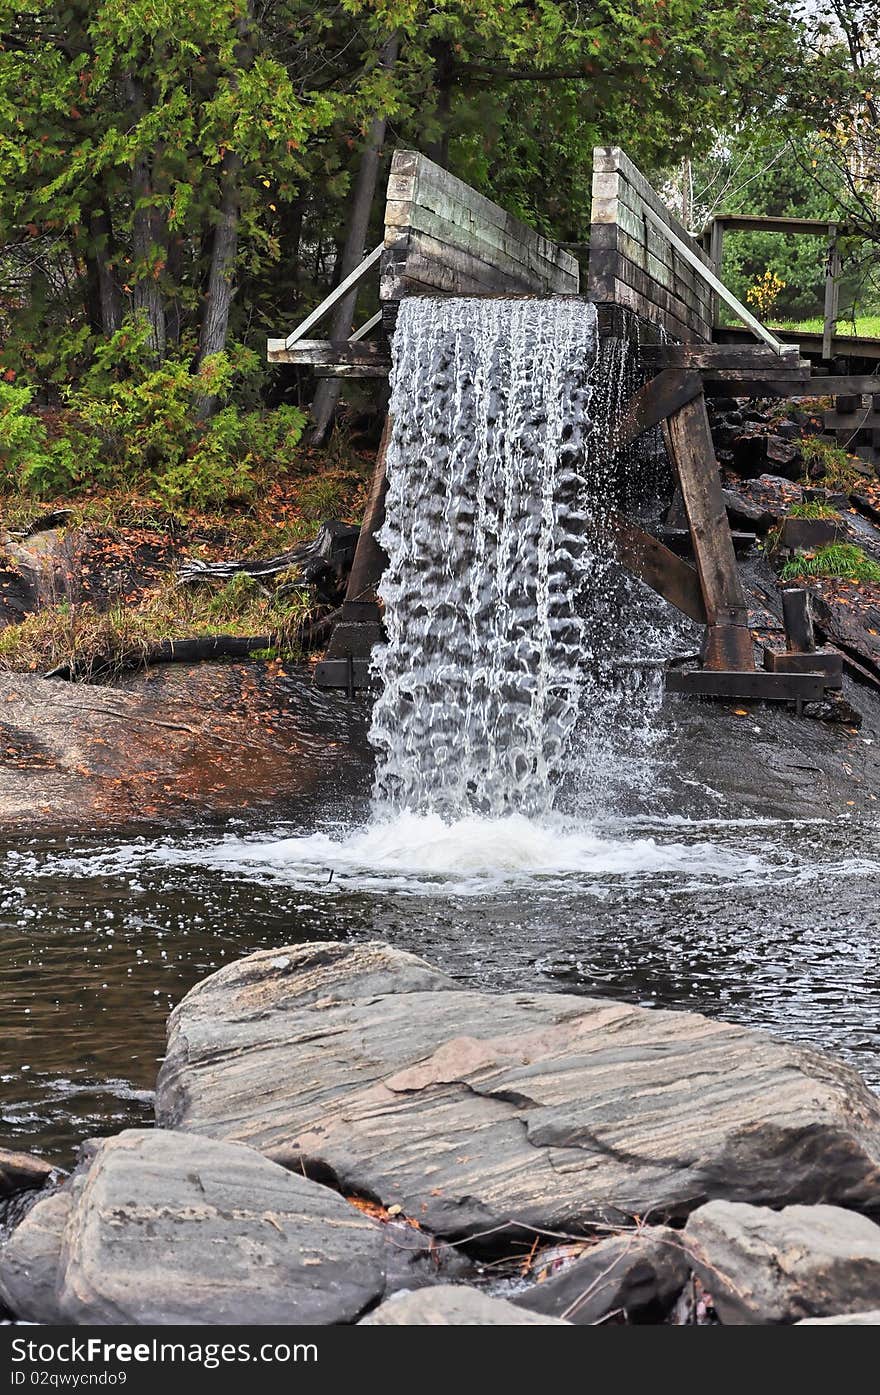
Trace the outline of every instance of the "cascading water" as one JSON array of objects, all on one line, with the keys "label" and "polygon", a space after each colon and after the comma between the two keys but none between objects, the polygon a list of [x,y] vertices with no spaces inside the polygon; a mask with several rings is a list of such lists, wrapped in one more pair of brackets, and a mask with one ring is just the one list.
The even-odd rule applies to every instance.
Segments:
[{"label": "cascading water", "polygon": [[597,392],[592,381],[598,348],[595,307],[575,298],[507,299],[418,297],[402,303],[395,334],[386,522],[381,538],[390,559],[382,584],[388,642],[376,655],[375,668],[383,686],[374,710],[371,738],[379,754],[374,796],[380,809],[458,818],[472,814],[545,816],[575,784],[578,806],[591,806],[621,772],[622,748],[650,747],[648,712],[658,705],[662,686],[655,668],[653,684],[636,670],[618,674],[627,584],[613,558],[606,527],[613,477],[610,434],[623,393],[625,343],[600,353]]},{"label": "cascading water", "polygon": [[579,505],[589,431],[590,374],[597,343],[595,307],[577,299],[439,299],[418,297],[402,303],[395,334],[386,523],[380,538],[390,559],[382,584],[388,640],[375,659],[384,686],[374,708],[371,738],[379,753],[375,792],[381,806],[446,816],[547,813],[565,770],[580,703],[583,624],[575,603],[588,567],[587,520]]}]

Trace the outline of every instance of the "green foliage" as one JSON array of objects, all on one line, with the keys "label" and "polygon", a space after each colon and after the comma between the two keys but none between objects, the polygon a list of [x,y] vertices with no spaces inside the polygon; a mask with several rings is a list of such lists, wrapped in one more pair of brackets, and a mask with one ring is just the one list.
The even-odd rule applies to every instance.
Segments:
[{"label": "green foliage", "polygon": [[853,467],[853,458],[842,448],[817,436],[807,436],[802,439],[800,445],[808,476],[815,466],[819,468],[816,472],[825,487],[846,493],[850,493],[863,479]]},{"label": "green foliage", "polygon": [[859,582],[880,583],[880,564],[872,559],[857,545],[849,543],[834,543],[817,549],[814,553],[797,554],[785,561],[780,570],[780,579],[786,581],[809,577],[841,578]]},{"label": "green foliage", "polygon": [[[51,428],[32,410],[32,390],[0,383],[0,468],[8,485],[42,497],[69,494],[92,487],[138,486],[166,507],[189,506],[200,509],[252,496],[261,478],[293,467],[306,415],[294,407],[244,410],[227,400],[238,384],[245,387],[256,371],[255,355],[237,348],[208,359],[195,375],[182,354],[154,364],[146,350],[148,326],[136,319],[99,346],[78,385],[65,392],[65,409],[50,415]],[[196,405],[207,394],[226,404],[208,421],[199,419]]]}]

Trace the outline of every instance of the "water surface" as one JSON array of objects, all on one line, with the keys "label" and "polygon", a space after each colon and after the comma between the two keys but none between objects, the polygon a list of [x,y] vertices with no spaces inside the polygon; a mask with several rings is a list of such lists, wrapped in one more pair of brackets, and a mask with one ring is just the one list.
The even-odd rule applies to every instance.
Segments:
[{"label": "water surface", "polygon": [[279,826],[66,841],[20,840],[6,843],[0,876],[0,1018],[5,1030],[0,1079],[3,1143],[67,1160],[81,1138],[151,1119],[153,1088],[168,1012],[196,980],[249,950],[311,940],[378,938],[422,954],[467,984],[490,988],[539,989],[614,996],[645,1005],[695,1009],[839,1053],[880,1086],[880,975],[874,943],[879,921],[876,890],[880,861],[876,826],[852,822],[692,821],[671,817],[586,822],[467,819],[452,825],[410,815],[371,824],[368,805],[349,802],[315,824],[314,810]]}]

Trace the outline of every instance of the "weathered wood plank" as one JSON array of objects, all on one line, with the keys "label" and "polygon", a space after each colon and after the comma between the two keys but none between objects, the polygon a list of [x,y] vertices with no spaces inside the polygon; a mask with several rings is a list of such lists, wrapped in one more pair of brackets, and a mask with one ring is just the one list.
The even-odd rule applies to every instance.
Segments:
[{"label": "weathered wood plank", "polygon": [[619,423],[612,430],[612,442],[618,450],[624,449],[646,431],[657,425],[681,407],[702,393],[702,383],[698,373],[675,369],[665,369],[649,380],[630,400]]},{"label": "weathered wood plank", "polygon": [[514,292],[578,293],[579,270],[576,258],[422,155],[409,151],[396,151],[393,157],[386,211],[385,247],[379,293],[383,299],[395,299],[417,288],[445,293],[470,294]]},{"label": "weathered wood plank", "polygon": [[754,669],[753,645],[748,627],[748,609],[739,574],[710,429],[705,400],[702,394],[681,407],[666,419],[663,430],[677,475],[688,518],[694,555],[706,612],[708,629],[704,654],[704,666],[710,669]]},{"label": "weathered wood plank", "polygon": [[874,411],[867,408],[861,408],[851,412],[830,411],[825,413],[824,420],[825,430],[831,430],[854,431],[864,429],[880,429],[880,412]]},{"label": "weathered wood plank", "polygon": [[688,326],[703,340],[708,339],[710,332],[709,322],[668,289],[655,281],[626,258],[612,252],[599,252],[590,262],[590,285],[591,297],[604,300],[614,298],[613,291],[614,284],[622,282],[632,287],[646,303],[666,312],[681,323]]},{"label": "weathered wood plank", "polygon": [[657,367],[679,367],[699,370],[739,372],[753,371],[762,372],[764,376],[787,376],[789,368],[810,371],[809,360],[799,360],[796,347],[792,346],[792,356],[783,360],[767,345],[759,344],[736,346],[710,343],[682,345],[649,345],[642,350],[642,361]]},{"label": "weathered wood plank", "polygon": [[611,518],[611,544],[619,562],[653,590],[697,623],[706,624],[706,612],[696,570],[650,534],[625,518],[616,515]]},{"label": "weathered wood plank", "polygon": [[268,358],[270,362],[328,367],[345,366],[388,370],[390,359],[387,347],[384,343],[373,341],[334,341],[298,340],[288,348],[284,339],[269,339],[268,344]]},{"label": "weathered wood plank", "polygon": [[705,392],[710,395],[724,395],[756,398],[823,397],[846,391],[858,394],[871,391],[870,383],[876,384],[876,377],[860,376],[833,376],[815,375],[806,379],[781,376],[777,373],[757,378],[735,373],[727,374],[708,372],[703,377]]},{"label": "weathered wood plank", "polygon": [[598,147],[593,150],[594,177],[609,173],[615,173],[640,196],[641,200],[657,211],[708,266],[709,259],[705,251],[693,237],[675,218],[646,178],[620,147]]}]

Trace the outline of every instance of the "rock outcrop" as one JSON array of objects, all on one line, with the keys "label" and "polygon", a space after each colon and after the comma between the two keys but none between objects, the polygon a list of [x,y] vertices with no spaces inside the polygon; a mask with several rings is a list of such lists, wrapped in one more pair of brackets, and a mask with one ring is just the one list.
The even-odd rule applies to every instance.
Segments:
[{"label": "rock outcrop", "polygon": [[835,1206],[789,1206],[778,1212],[766,1208],[714,1200],[696,1211],[689,1219],[683,1234],[699,1278],[712,1295],[718,1315],[725,1324],[793,1323],[805,1318],[864,1313],[880,1304],[880,1227],[867,1218]]},{"label": "rock outcrop", "polygon": [[753,1031],[686,1013],[645,1010],[620,1002],[551,994],[466,991],[423,960],[381,944],[339,945],[321,943],[260,952],[221,970],[194,988],[171,1015],[167,1056],[158,1082],[157,1111],[161,1125],[248,1144],[286,1166],[400,1208],[435,1234],[462,1236],[514,1226],[583,1232],[596,1222],[683,1217],[710,1198],[773,1204],[832,1202],[868,1209],[880,1199],[880,1104],[853,1070],[835,1061]]},{"label": "rock outcrop", "polygon": [[384,1242],[380,1227],[330,1189],[289,1172],[244,1146],[156,1130],[130,1130],[96,1145],[86,1169],[75,1175],[62,1191],[38,1203],[0,1249],[0,1292],[12,1313],[29,1321],[86,1324],[310,1325],[353,1322],[383,1295],[385,1284]]}]

